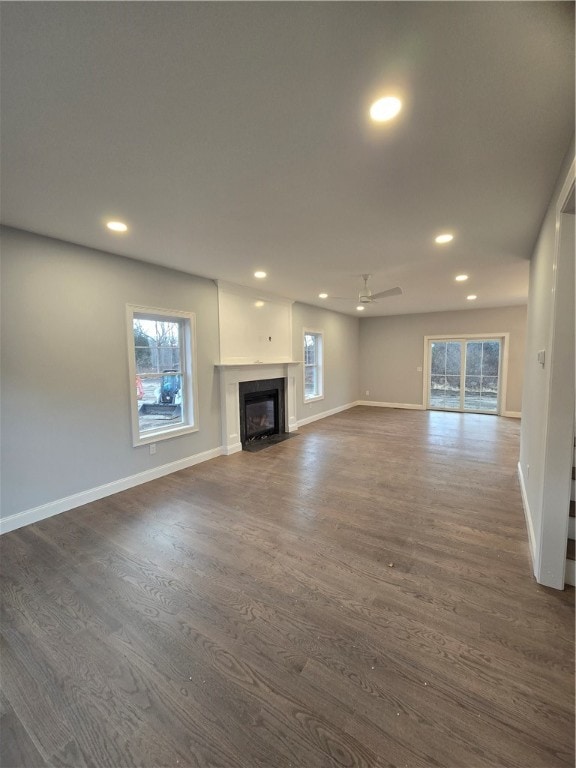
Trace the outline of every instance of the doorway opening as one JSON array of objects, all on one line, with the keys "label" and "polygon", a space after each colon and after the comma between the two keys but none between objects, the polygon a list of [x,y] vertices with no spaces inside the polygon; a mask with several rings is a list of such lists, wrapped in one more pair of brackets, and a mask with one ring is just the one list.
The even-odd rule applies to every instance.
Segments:
[{"label": "doorway opening", "polygon": [[425,341],[425,352],[427,359],[427,369],[425,402],[427,409],[477,413],[499,414],[501,410],[503,385],[503,358],[504,338],[500,336],[462,336],[460,337],[427,337]]}]

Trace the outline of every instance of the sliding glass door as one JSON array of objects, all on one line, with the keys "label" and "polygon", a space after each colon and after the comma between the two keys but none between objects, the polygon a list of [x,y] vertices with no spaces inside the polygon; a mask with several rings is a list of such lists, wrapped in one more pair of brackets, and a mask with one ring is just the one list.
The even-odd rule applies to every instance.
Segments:
[{"label": "sliding glass door", "polygon": [[455,339],[429,340],[428,357],[428,407],[432,409],[492,413],[498,413],[499,406],[501,345],[500,339]]},{"label": "sliding glass door", "polygon": [[430,342],[430,369],[429,408],[456,410],[461,409],[462,377],[462,341],[446,341]]}]

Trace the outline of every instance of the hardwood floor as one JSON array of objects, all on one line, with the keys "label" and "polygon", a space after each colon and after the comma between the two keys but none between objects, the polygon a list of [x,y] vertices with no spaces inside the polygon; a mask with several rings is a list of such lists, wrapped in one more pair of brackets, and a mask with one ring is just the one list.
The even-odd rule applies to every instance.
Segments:
[{"label": "hardwood floor", "polygon": [[0,700],[1,768],[164,766],[206,768],[481,767],[549,768],[574,765],[574,589],[558,592],[541,587],[533,581],[516,470],[519,422],[488,416],[358,407],[302,428],[297,437],[260,452],[222,457],[13,532],[0,539],[3,606],[1,629],[2,696]]}]

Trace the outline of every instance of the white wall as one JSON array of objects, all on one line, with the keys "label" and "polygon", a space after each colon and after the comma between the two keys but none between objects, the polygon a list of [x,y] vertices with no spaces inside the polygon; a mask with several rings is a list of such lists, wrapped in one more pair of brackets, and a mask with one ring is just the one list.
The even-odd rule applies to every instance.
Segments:
[{"label": "white wall", "polygon": [[[2,230],[2,343],[1,347],[2,405],[2,518],[220,447],[219,389],[214,365],[218,356],[218,313],[216,285],[211,281],[10,229]],[[148,447],[132,448],[125,312],[126,303],[196,312],[199,413],[199,432],[158,442],[156,454],[151,456]]]},{"label": "white wall", "polygon": [[353,317],[295,302],[292,313],[293,333],[293,360],[303,360],[303,329],[323,331],[324,359],[324,398],[310,403],[304,403],[303,371],[297,378],[297,414],[299,422],[312,420],[321,414],[339,409],[358,400],[360,359],[359,354],[359,319]]},{"label": "white wall", "polygon": [[220,336],[220,362],[229,364],[233,363],[240,364],[259,362],[288,362],[292,360],[292,301],[260,292],[254,289],[218,281],[218,293]]},{"label": "white wall", "polygon": [[444,335],[510,333],[507,398],[502,411],[518,413],[521,409],[526,320],[526,306],[514,306],[494,309],[476,309],[371,318],[364,318],[360,321],[361,399],[365,401],[419,406],[423,406],[423,385],[425,373],[423,369],[424,337],[428,335]]},{"label": "white wall", "polygon": [[[565,504],[555,496],[557,491],[562,495],[564,482],[569,476],[572,464],[572,428],[574,416],[574,254],[573,216],[560,239],[560,219],[557,206],[574,158],[573,144],[562,167],[553,197],[542,225],[531,262],[524,393],[519,470],[529,533],[535,576],[541,583],[558,588],[563,588],[569,489]],[[544,367],[537,362],[537,352],[545,350],[546,360]]]}]

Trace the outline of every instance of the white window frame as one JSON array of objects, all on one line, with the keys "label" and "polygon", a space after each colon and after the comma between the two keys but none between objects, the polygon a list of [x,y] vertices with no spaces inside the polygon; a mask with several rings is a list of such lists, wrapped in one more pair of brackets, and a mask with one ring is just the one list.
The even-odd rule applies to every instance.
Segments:
[{"label": "white window frame", "polygon": [[[303,338],[302,336],[304,354],[303,373],[303,399],[306,404],[324,399],[324,332],[320,329],[303,328]],[[313,335],[320,339],[319,356],[320,360],[314,366],[317,370],[317,380],[319,384],[320,395],[306,396],[306,368],[311,366],[306,366],[306,348],[305,337],[308,335]]]},{"label": "white window frame", "polygon": [[[127,304],[126,313],[130,402],[133,446],[137,447],[198,431],[197,405],[198,401],[197,392],[196,329],[195,313],[190,312]],[[171,426],[163,426],[157,429],[140,433],[138,412],[139,406],[135,383],[137,375],[133,324],[135,318],[178,322],[181,328],[181,388],[183,395],[182,409],[183,423]]]}]

